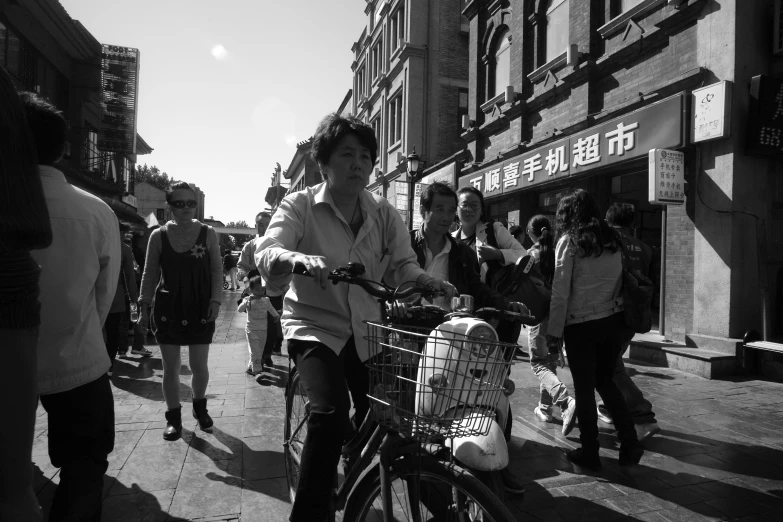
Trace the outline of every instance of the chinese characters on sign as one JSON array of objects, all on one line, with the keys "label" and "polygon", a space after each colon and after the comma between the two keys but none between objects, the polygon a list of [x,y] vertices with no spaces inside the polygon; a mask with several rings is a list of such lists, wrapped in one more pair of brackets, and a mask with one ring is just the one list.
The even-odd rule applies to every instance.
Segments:
[{"label": "chinese characters on sign", "polygon": [[421,183],[416,183],[414,188],[413,205],[412,213],[413,225],[413,230],[420,228],[423,222],[420,210],[421,208],[420,203],[421,195],[424,188],[428,185]]},{"label": "chinese characters on sign", "polygon": [[693,143],[709,140],[729,137],[730,133],[732,82],[723,81],[693,91],[692,96],[693,118],[691,132],[691,139]]},{"label": "chinese characters on sign", "polygon": [[110,151],[131,154],[136,154],[136,132],[137,98],[139,66],[139,51],[136,49],[103,44],[101,60],[102,98],[102,114],[98,136],[98,148],[104,151]]},{"label": "chinese characters on sign", "polygon": [[676,151],[663,149],[650,149],[649,154],[649,167],[648,198],[650,203],[655,204],[681,205],[685,203],[684,158],[684,153]]},{"label": "chinese characters on sign", "polygon": [[531,186],[554,181],[564,177],[580,175],[594,169],[642,157],[653,147],[676,148],[686,145],[683,120],[684,92],[669,98],[562,139],[558,140],[477,172],[459,178],[459,187],[471,185],[482,191],[486,198],[521,190]]}]

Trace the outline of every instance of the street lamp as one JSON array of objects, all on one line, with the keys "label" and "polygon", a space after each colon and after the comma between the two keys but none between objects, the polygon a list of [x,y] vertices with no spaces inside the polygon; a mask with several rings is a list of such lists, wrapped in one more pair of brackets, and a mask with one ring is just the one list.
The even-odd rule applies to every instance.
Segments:
[{"label": "street lamp", "polygon": [[421,162],[420,157],[416,154],[414,145],[412,153],[407,156],[407,164],[409,188],[409,228],[412,229],[414,216],[413,212],[414,206],[414,199],[416,175],[420,167]]}]

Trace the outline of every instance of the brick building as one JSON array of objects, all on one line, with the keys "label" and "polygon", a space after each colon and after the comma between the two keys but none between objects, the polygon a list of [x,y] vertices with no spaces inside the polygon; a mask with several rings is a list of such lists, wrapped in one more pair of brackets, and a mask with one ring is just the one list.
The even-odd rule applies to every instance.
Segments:
[{"label": "brick building", "polygon": [[[767,336],[783,335],[783,233],[783,180],[779,155],[782,149],[753,152],[748,145],[760,131],[751,122],[764,114],[751,95],[751,78],[758,75],[781,76],[781,61],[773,55],[773,20],[780,20],[780,2],[768,0],[754,2],[695,0],[468,0],[463,12],[470,24],[469,65],[469,106],[463,134],[469,152],[459,174],[459,186],[476,185],[487,197],[489,216],[522,225],[536,213],[553,215],[560,198],[571,188],[582,187],[595,194],[604,210],[614,201],[631,202],[636,208],[635,234],[654,248],[653,278],[659,287],[660,319],[653,328],[679,345],[638,344],[637,355],[710,376],[737,371],[740,338],[750,329],[762,330],[765,310]],[[684,183],[660,179],[660,187],[649,187],[648,152],[655,147],[684,151]],[[650,204],[647,196],[658,189],[685,204],[677,205]],[[765,137],[761,130],[761,145],[780,138],[779,127]],[[775,95],[782,90],[772,92],[771,114],[775,112]],[[781,24],[775,23],[777,51]],[[727,136],[716,135],[726,122]]]},{"label": "brick building", "polygon": [[110,205],[120,219],[143,225],[143,220],[137,215],[134,196],[133,175],[137,155],[150,153],[153,149],[137,134],[134,154],[122,154],[103,151],[98,144],[102,114],[101,105],[103,90],[101,70],[102,64],[102,46],[81,23],[71,18],[57,0],[18,0],[13,1],[0,1],[0,65],[8,71],[19,90],[36,92],[62,111],[70,125],[70,133],[65,157],[58,165],[70,183],[100,197]]},{"label": "brick building", "polygon": [[365,12],[369,21],[354,45],[352,113],[373,127],[379,142],[379,157],[368,189],[386,197],[407,217],[409,201],[405,184],[400,188],[400,197],[397,197],[397,180],[407,180],[405,157],[415,151],[429,167],[434,165],[466,147],[460,137],[460,118],[467,110],[468,84],[468,44],[467,23],[460,13],[465,0],[367,0]]}]

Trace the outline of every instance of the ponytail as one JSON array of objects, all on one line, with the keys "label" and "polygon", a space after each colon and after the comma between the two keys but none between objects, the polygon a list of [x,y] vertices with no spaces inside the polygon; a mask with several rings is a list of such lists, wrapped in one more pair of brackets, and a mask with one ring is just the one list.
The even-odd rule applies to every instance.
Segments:
[{"label": "ponytail", "polygon": [[555,262],[554,241],[554,235],[550,221],[546,216],[538,214],[529,220],[528,227],[535,235],[539,237],[538,241],[540,258],[539,256],[540,269],[547,281],[551,282],[554,275]]}]

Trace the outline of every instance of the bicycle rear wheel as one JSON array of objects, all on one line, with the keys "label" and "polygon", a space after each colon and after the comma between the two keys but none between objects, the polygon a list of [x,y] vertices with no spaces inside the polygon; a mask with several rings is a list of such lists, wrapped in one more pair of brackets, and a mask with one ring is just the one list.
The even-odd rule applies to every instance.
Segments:
[{"label": "bicycle rear wheel", "polygon": [[286,417],[284,427],[284,457],[290,498],[292,503],[295,499],[299,478],[299,474],[302,451],[307,431],[307,416],[309,412],[309,404],[306,392],[301,383],[299,373],[294,370],[290,378],[286,394]]},{"label": "bicycle rear wheel", "polygon": [[[440,522],[514,522],[515,518],[508,509],[492,492],[470,473],[458,466],[432,458],[408,457],[394,462],[394,468],[390,473],[393,512],[392,519],[398,521],[425,522],[433,520]],[[343,522],[379,522],[383,520],[380,473],[380,466],[376,464],[358,483],[347,501]]]}]

